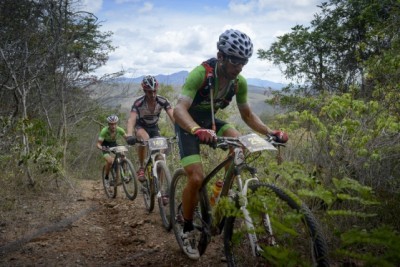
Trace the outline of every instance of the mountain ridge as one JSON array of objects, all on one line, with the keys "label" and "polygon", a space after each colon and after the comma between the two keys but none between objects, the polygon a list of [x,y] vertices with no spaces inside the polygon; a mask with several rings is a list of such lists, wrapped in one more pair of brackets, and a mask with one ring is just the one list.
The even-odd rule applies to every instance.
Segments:
[{"label": "mountain ridge", "polygon": [[[185,80],[189,73],[188,71],[180,71],[168,75],[162,74],[155,75],[155,77],[159,83],[168,85],[179,86],[184,84]],[[257,78],[246,78],[248,84],[253,86],[265,88],[270,88],[274,90],[280,90],[287,85]],[[118,82],[125,83],[141,83],[143,79],[144,75],[137,77],[133,78],[121,77],[117,79]]]}]

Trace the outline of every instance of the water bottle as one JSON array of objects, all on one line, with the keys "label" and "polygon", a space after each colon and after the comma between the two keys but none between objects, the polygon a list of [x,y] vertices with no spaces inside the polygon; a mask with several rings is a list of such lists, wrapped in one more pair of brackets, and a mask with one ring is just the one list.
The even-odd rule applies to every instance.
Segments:
[{"label": "water bottle", "polygon": [[223,183],[221,180],[219,180],[213,185],[212,189],[212,193],[210,198],[210,202],[211,206],[214,206],[216,202],[217,202],[222,189]]}]

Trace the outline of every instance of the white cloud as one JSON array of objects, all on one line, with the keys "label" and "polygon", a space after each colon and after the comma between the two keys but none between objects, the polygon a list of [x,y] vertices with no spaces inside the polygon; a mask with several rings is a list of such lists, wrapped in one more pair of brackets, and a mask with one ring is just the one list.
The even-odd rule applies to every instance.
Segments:
[{"label": "white cloud", "polygon": [[238,29],[249,35],[255,45],[255,52],[249,63],[243,70],[242,74],[249,78],[260,78],[282,83],[284,80],[277,67],[266,61],[258,60],[256,53],[258,49],[268,49],[272,42],[276,41],[276,37],[288,32],[297,24],[308,25],[317,11],[316,5],[321,2],[317,0],[299,0],[275,1],[269,0],[231,1],[227,7],[215,6],[220,3],[211,0],[196,2],[204,5],[204,10],[198,7],[181,10],[181,5],[173,7],[173,2],[162,2],[165,0],[155,0],[151,2],[133,0],[123,4],[124,0],[118,0],[122,5],[115,5],[114,10],[107,9],[97,14],[100,20],[104,20],[102,30],[114,32],[113,38],[113,44],[118,47],[111,55],[107,65],[99,69],[99,73],[107,73],[116,72],[124,69],[133,77],[148,74],[169,74],[183,70],[189,71],[194,67],[209,57],[215,57],[217,52],[216,43],[220,34],[227,29]]},{"label": "white cloud", "polygon": [[154,5],[153,4],[149,2],[145,2],[144,4],[143,2],[143,6],[137,11],[140,13],[146,13],[152,10],[153,10]]},{"label": "white cloud", "polygon": [[103,3],[103,0],[81,0],[82,9],[89,12],[94,13],[95,13],[99,12],[102,7]]}]

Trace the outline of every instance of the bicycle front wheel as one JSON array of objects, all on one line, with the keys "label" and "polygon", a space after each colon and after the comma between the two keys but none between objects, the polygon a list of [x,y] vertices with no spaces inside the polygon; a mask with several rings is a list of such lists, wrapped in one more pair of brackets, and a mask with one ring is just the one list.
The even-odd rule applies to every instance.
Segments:
[{"label": "bicycle front wheel", "polygon": [[[260,183],[250,185],[247,197],[248,203],[247,208],[249,215],[245,220],[245,216],[231,217],[227,218],[224,230],[224,242],[226,258],[229,266],[263,266],[267,265],[280,266],[329,266],[327,246],[320,229],[318,222],[306,205],[299,201],[294,199],[281,189],[272,184]],[[248,221],[251,221],[254,227],[249,227]]]},{"label": "bicycle front wheel", "polygon": [[120,171],[123,187],[127,198],[131,200],[134,200],[137,196],[138,187],[137,186],[137,180],[136,173],[134,169],[132,164],[129,159],[125,159],[121,161],[120,166]]},{"label": "bicycle front wheel", "polygon": [[115,177],[116,175],[113,167],[110,171],[109,178],[107,179],[105,179],[105,166],[103,167],[102,176],[102,180],[104,189],[106,194],[108,198],[116,198],[117,192],[117,184],[115,181]]},{"label": "bicycle front wheel", "polygon": [[[171,222],[172,228],[179,246],[183,251],[183,244],[182,237],[184,222],[182,202],[182,198],[183,192],[186,186],[188,177],[186,173],[183,168],[179,168],[181,169],[176,170],[172,178],[170,193],[170,210]],[[210,234],[208,225],[210,222],[210,214],[207,209],[208,205],[204,205],[204,200],[207,199],[207,194],[205,189],[199,192],[199,204],[196,206],[193,218],[193,223],[197,238],[196,242],[201,256],[204,253],[208,244],[210,240]]]},{"label": "bicycle front wheel", "polygon": [[146,167],[145,176],[145,180],[142,184],[142,188],[141,190],[143,195],[145,207],[148,212],[152,212],[154,208],[155,200],[154,180],[153,179],[151,175],[153,174],[151,173],[149,173]]},{"label": "bicycle front wheel", "polygon": [[171,175],[167,166],[164,161],[159,161],[157,164],[157,180],[158,184],[157,189],[157,198],[159,206],[160,212],[160,216],[161,216],[164,228],[168,231],[172,228],[171,224],[170,207],[169,209],[170,202],[169,195],[170,191]]}]

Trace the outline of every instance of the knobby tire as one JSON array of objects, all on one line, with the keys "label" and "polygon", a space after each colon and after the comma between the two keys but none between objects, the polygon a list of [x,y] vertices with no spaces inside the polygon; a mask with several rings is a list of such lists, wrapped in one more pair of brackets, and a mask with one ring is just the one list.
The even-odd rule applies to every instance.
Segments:
[{"label": "knobby tire", "polygon": [[121,161],[120,167],[120,171],[123,187],[127,198],[131,200],[134,200],[137,196],[138,188],[137,175],[132,163],[129,159],[125,159]]},{"label": "knobby tire", "polygon": [[[116,198],[117,194],[117,184],[115,181],[115,177],[116,175],[113,167],[111,168],[108,181],[105,178],[105,166],[103,166],[102,177],[103,186],[106,194],[108,198]],[[111,181],[114,181],[114,185],[112,186],[110,185]]]},{"label": "knobby tire", "polygon": [[[157,166],[157,189],[158,193],[157,197],[160,213],[162,220],[164,228],[168,231],[170,231],[172,227],[171,223],[171,219],[169,197],[170,192],[171,176],[170,172],[165,162],[166,161],[158,161]],[[167,199],[169,201],[164,203],[163,198]]]},{"label": "knobby tire", "polygon": [[[181,169],[176,170],[172,178],[170,194],[170,204],[171,222],[173,231],[180,248],[183,249],[183,243],[181,239],[181,234],[183,230],[184,221],[183,217],[182,202],[182,194],[187,182],[188,178],[183,168],[179,168]],[[193,219],[193,223],[194,227],[198,232],[198,247],[200,255],[204,253],[206,249],[211,237],[209,229],[209,224],[211,219],[209,211],[209,205],[207,195],[205,188],[199,193],[199,205],[196,207]]]},{"label": "knobby tire", "polygon": [[[318,223],[314,216],[306,205],[295,200],[281,189],[272,184],[262,183],[258,183],[249,186],[249,192],[247,198],[257,208],[248,207],[252,219],[255,225],[255,232],[261,248],[262,248],[261,255],[253,256],[248,238],[247,231],[244,226],[244,218],[236,217],[230,217],[226,218],[224,233],[224,248],[228,266],[282,266],[290,264],[296,266],[329,266],[327,246],[322,234]],[[273,233],[272,237],[268,232],[268,228],[265,225],[266,211],[270,215]],[[287,262],[282,262],[282,259],[274,258],[274,254],[284,251],[288,251]],[[276,202],[267,202],[272,199]],[[271,243],[273,239],[275,244]]]},{"label": "knobby tire", "polygon": [[155,196],[154,183],[154,179],[152,179],[152,173],[150,173],[146,170],[148,170],[146,167],[145,172],[145,180],[142,184],[142,190],[144,201],[145,207],[146,209],[149,213],[153,211],[155,203]]}]

